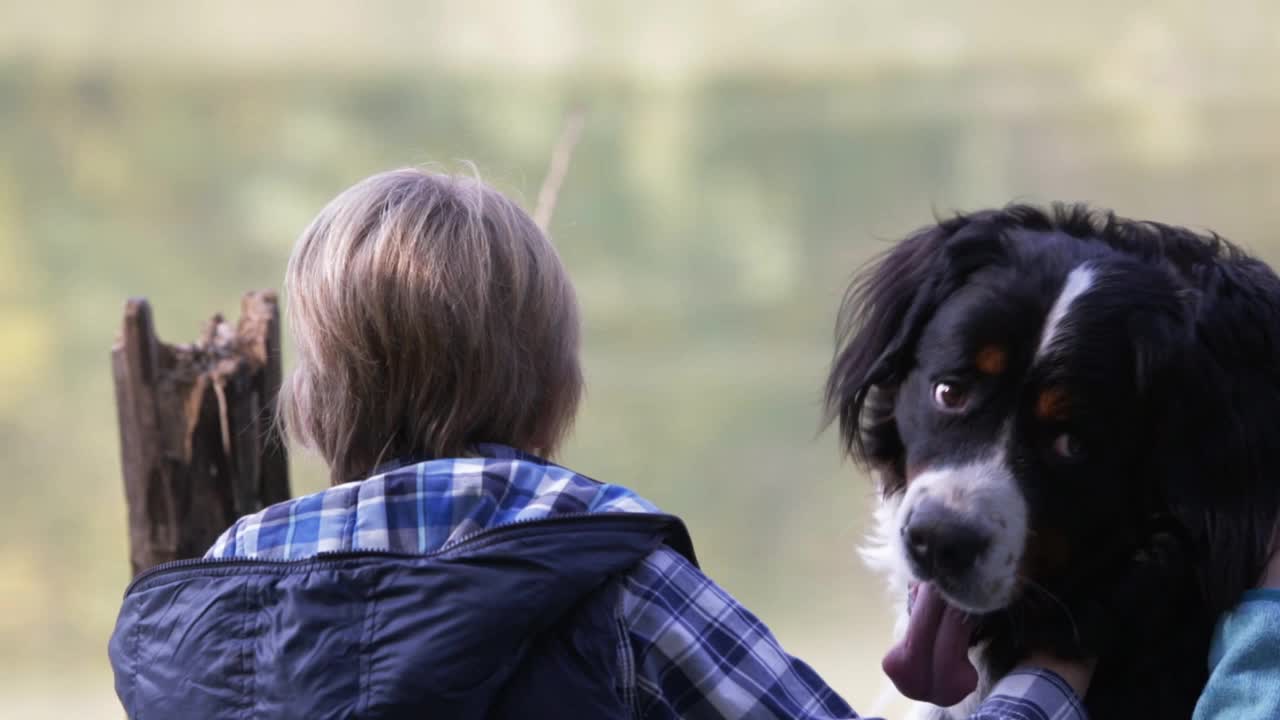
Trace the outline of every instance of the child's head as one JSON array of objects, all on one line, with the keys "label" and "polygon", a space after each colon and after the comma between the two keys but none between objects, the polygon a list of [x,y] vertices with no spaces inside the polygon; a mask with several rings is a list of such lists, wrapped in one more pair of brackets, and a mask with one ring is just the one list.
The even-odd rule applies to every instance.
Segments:
[{"label": "child's head", "polygon": [[297,348],[296,367],[281,391],[281,416],[296,439],[322,454],[336,483],[360,478],[383,460],[398,457],[452,457],[468,455],[468,447],[477,442],[505,443],[533,453],[552,455],[573,421],[583,384],[578,358],[579,324],[574,291],[553,246],[526,213],[506,197],[476,179],[406,169],[379,174],[358,183],[330,202],[300,237],[288,264],[286,286],[288,324]]}]

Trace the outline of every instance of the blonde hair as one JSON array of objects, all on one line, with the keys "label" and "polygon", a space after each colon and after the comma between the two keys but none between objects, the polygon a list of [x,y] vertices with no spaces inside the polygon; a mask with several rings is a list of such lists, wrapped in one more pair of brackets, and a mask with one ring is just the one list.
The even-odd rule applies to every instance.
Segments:
[{"label": "blonde hair", "polygon": [[503,195],[475,178],[404,169],[373,175],[340,194],[325,207],[298,240],[288,264],[285,286],[288,325],[297,349],[296,366],[282,387],[279,416],[298,442],[317,451],[328,464],[334,484],[363,477],[386,458],[465,457],[476,442],[501,443],[552,456],[572,424],[582,390],[578,312],[573,289],[553,245],[523,210]]}]

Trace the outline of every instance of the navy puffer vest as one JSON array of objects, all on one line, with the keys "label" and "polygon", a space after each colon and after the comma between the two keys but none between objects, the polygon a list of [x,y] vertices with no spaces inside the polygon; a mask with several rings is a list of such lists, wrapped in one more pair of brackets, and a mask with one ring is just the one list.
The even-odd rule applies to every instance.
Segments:
[{"label": "navy puffer vest", "polygon": [[615,579],[665,543],[693,560],[691,544],[681,521],[667,514],[611,513],[551,518],[490,529],[439,552],[421,555],[362,552],[327,554],[296,562],[235,559],[174,563],[143,574],[129,587],[109,648],[118,694],[129,716],[136,719],[271,718],[626,718],[632,714],[618,691],[620,643]]}]

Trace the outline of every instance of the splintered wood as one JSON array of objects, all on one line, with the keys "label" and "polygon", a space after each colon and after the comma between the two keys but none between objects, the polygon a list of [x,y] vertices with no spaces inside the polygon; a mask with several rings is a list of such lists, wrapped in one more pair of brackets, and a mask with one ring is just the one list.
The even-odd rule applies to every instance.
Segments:
[{"label": "splintered wood", "polygon": [[213,315],[194,344],[167,344],[156,338],[150,306],[145,299],[132,299],[126,304],[123,329],[112,350],[133,573],[137,573],[163,562],[200,556],[237,517],[290,497],[286,449],[272,421],[281,380],[279,305],[272,291],[246,293],[236,327]]}]

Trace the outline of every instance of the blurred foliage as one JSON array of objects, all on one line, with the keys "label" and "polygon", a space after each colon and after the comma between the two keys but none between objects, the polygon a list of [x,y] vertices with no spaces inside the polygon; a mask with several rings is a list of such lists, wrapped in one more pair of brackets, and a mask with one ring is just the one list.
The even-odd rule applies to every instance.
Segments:
[{"label": "blurred foliage", "polygon": [[[1260,3],[1224,2],[1210,19],[1179,2],[1132,12],[1097,2],[1051,17],[1028,15],[1022,3],[985,2],[1000,21],[921,0],[825,10],[817,4],[657,3],[647,9],[589,2],[352,4],[134,3],[0,4],[0,408],[4,541],[0,546],[0,683],[22,716],[109,715],[113,700],[104,648],[127,576],[126,539],[108,351],[129,294],[151,298],[163,338],[188,341],[213,310],[236,311],[241,291],[278,285],[292,240],[329,197],[366,174],[404,164],[474,162],[484,178],[531,203],[565,113],[581,104],[590,114],[553,222],[553,235],[579,287],[586,325],[588,401],[563,461],[587,474],[633,486],[688,520],[706,567],[864,711],[880,684],[875,664],[888,632],[887,602],[852,554],[865,525],[870,488],[820,430],[820,393],[835,310],[852,269],[890,241],[938,213],[1021,200],[1088,200],[1133,215],[1215,229],[1272,259],[1280,257],[1280,82],[1280,11]],[[296,493],[322,486],[317,463],[298,457],[293,475]]]}]

